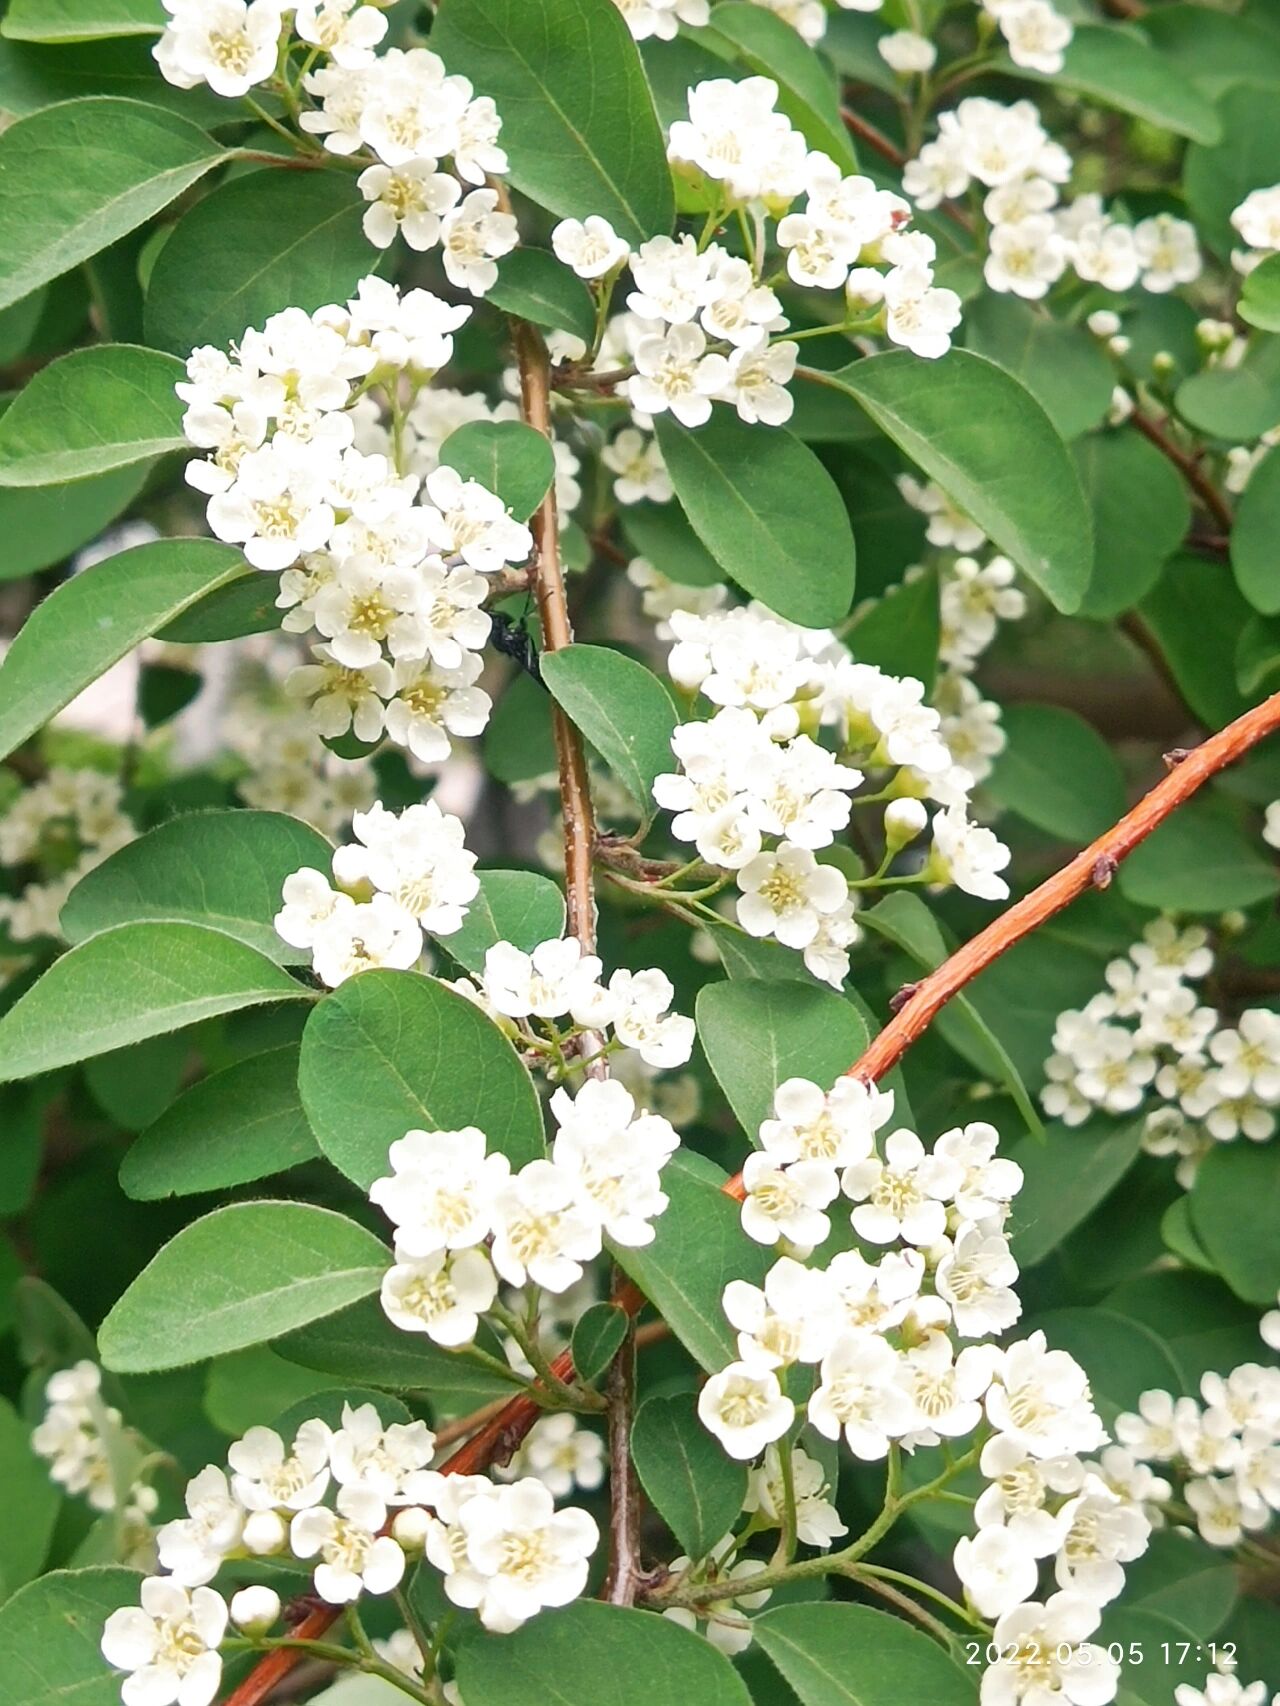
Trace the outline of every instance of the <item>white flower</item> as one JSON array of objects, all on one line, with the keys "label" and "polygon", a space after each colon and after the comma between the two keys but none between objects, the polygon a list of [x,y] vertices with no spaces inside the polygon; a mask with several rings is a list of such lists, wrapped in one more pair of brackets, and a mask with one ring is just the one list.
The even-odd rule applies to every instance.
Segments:
[{"label": "white flower", "polygon": [[884,1091],[856,1077],[843,1077],[826,1093],[809,1080],[791,1077],[778,1086],[773,1099],[774,1117],[762,1122],[758,1136],[765,1151],[783,1164],[807,1159],[838,1169],[867,1158],[873,1149],[875,1133],[893,1116],[893,1091]]},{"label": "white flower", "polygon": [[420,252],[430,250],[440,239],[441,217],[457,202],[460,192],[456,178],[436,171],[431,160],[409,160],[396,169],[380,164],[367,168],[356,181],[369,206],[363,217],[363,231],[370,242],[382,250],[390,246],[399,232],[411,249]]},{"label": "white flower", "polygon": [[1195,282],[1202,270],[1202,259],[1195,227],[1165,212],[1138,222],[1134,229],[1134,243],[1143,269],[1142,282],[1144,288],[1155,293],[1168,293],[1180,284]]},{"label": "white flower", "polygon": [[552,1148],[553,1165],[574,1182],[580,1206],[599,1221],[602,1232],[617,1244],[640,1248],[654,1240],[652,1221],[666,1209],[668,1200],[660,1187],[661,1168],[680,1143],[670,1123],[657,1114],[637,1113],[633,1097],[620,1082],[587,1080],[573,1097],[563,1087],[553,1094],[550,1107],[560,1127]]},{"label": "white flower", "polygon": [[1050,1494],[1071,1494],[1079,1491],[1087,1473],[1080,1459],[1070,1454],[1043,1460],[1031,1456],[1021,1444],[1006,1434],[996,1434],[981,1448],[980,1469],[992,1482],[979,1497],[973,1510],[978,1527],[1004,1526],[1038,1559],[1057,1552],[1063,1532],[1062,1522],[1045,1507]]},{"label": "white flower", "polygon": [[724,1292],[723,1305],[726,1317],[738,1331],[738,1350],[741,1361],[765,1367],[784,1367],[792,1362],[817,1363],[827,1354],[845,1324],[838,1294],[827,1275],[784,1256],[771,1267],[762,1290],[742,1280],[731,1281]]},{"label": "white flower", "polygon": [[557,258],[583,279],[597,279],[619,267],[630,257],[629,245],[616,232],[608,220],[600,216],[591,215],[584,221],[568,219],[560,221],[551,232],[552,248]]},{"label": "white flower", "polygon": [[516,247],[519,235],[516,220],[509,214],[497,211],[499,197],[494,189],[473,189],[458,205],[445,213],[441,221],[442,259],[446,276],[454,286],[477,296],[484,296],[498,280],[496,260]]},{"label": "white flower", "polygon": [[899,1324],[917,1307],[925,1269],[924,1259],[916,1249],[899,1252],[890,1252],[872,1264],[857,1250],[842,1251],[833,1258],[827,1270],[827,1277],[835,1288],[848,1327],[853,1333],[883,1332]]},{"label": "white flower", "polygon": [[1020,1317],[1021,1305],[1012,1288],[1019,1274],[1005,1237],[971,1226],[962,1229],[952,1249],[939,1262],[935,1278],[937,1293],[950,1307],[957,1334],[965,1339],[1000,1335]]},{"label": "white flower", "polygon": [[951,805],[933,818],[933,858],[947,880],[952,881],[966,893],[988,900],[999,900],[1009,897],[1008,883],[997,874],[1009,864],[1011,854],[990,829],[970,823],[964,805]]},{"label": "white flower", "polygon": [[770,78],[755,76],[738,81],[714,79],[697,84],[688,91],[689,121],[679,120],[669,128],[668,155],[675,162],[689,162],[710,178],[724,182],[733,197],[745,200],[764,193],[782,158],[789,164],[792,156],[801,173],[807,148],[797,135],[798,150],[787,141],[795,134],[786,118],[774,110],[779,88]]},{"label": "white flower", "polygon": [[483,667],[478,654],[464,651],[457,668],[445,668],[430,659],[398,661],[386,689],[391,697],[383,712],[387,736],[425,764],[441,763],[451,752],[450,736],[469,738],[480,734],[487,725],[493,704],[488,694],[474,685]]},{"label": "white flower", "polygon": [[912,507],[929,517],[926,538],[936,546],[967,552],[977,550],[985,543],[986,535],[934,482],[919,482],[910,475],[900,474],[896,482],[902,495]]},{"label": "white flower", "polygon": [[613,0],[621,12],[633,37],[639,41],[655,37],[661,40],[674,39],[680,22],[702,27],[709,22],[709,0]]},{"label": "white flower", "polygon": [[1262,1101],[1269,1104],[1280,1103],[1280,1015],[1265,1008],[1253,1008],[1242,1013],[1235,1029],[1224,1028],[1211,1037],[1208,1043],[1209,1052],[1219,1064],[1218,1085],[1225,1097],[1240,1097],[1251,1091]]},{"label": "white flower", "polygon": [[384,1427],[375,1405],[368,1403],[355,1407],[344,1403],[340,1427],[330,1437],[330,1460],[334,1478],[341,1486],[360,1485],[390,1503],[404,1503],[415,1477],[424,1470],[434,1451],[435,1437],[424,1422],[394,1423]]},{"label": "white flower", "polygon": [[749,934],[756,937],[774,936],[786,946],[801,950],[810,944],[818,932],[821,916],[838,911],[848,899],[848,884],[842,872],[834,866],[820,865],[811,851],[785,842],[774,852],[762,852],[749,861],[736,875],[742,893],[737,903],[737,919]]},{"label": "white flower", "polygon": [[502,1153],[486,1154],[486,1135],[474,1126],[455,1131],[412,1130],[389,1146],[391,1174],[375,1181],[369,1191],[370,1200],[379,1206],[397,1228],[397,1248],[406,1254],[399,1259],[424,1260],[438,1251],[467,1249],[481,1243],[494,1228],[494,1196],[510,1176],[510,1164]]},{"label": "white flower", "polygon": [[1231,213],[1231,222],[1244,242],[1252,249],[1263,251],[1280,250],[1280,184],[1254,190]]},{"label": "white flower", "polygon": [[620,504],[629,505],[645,500],[657,503],[669,502],[673,495],[673,489],[657,440],[647,438],[634,427],[627,427],[617,434],[601,452],[601,463],[615,475],[612,491]]},{"label": "white flower", "polygon": [[842,1433],[855,1456],[866,1462],[886,1457],[890,1439],[900,1437],[913,1425],[914,1405],[904,1384],[898,1356],[884,1339],[872,1333],[849,1333],[842,1336],[821,1364],[819,1383],[808,1402],[808,1420],[825,1438],[838,1439]]},{"label": "white flower", "polygon": [[364,668],[351,668],[340,663],[326,645],[313,648],[313,663],[294,668],[284,682],[287,696],[308,701],[308,717],[317,735],[333,740],[352,730],[360,741],[372,744],[381,738],[384,724],[384,699],[394,692],[395,679],[391,666],[381,661]]},{"label": "white flower", "polygon": [[1017,1163],[997,1155],[999,1137],[995,1127],[985,1122],[973,1122],[943,1133],[934,1144],[933,1155],[958,1163],[963,1175],[952,1193],[957,1211],[967,1221],[981,1221],[1006,1213],[1008,1203],[1022,1189],[1023,1173]]},{"label": "white flower", "polygon": [[939,1437],[952,1438],[970,1434],[982,1419],[981,1398],[988,1388],[999,1353],[991,1346],[969,1346],[956,1356],[947,1334],[939,1328],[905,1351],[901,1359],[900,1377],[916,1409],[908,1445],[935,1443]]},{"label": "white flower", "polygon": [[1100,1606],[1117,1597],[1125,1585],[1124,1563],[1137,1559],[1147,1548],[1152,1525],[1137,1505],[1116,1499],[1112,1494],[1088,1490],[1068,1502],[1058,1515],[1065,1529],[1055,1567],[1055,1578],[1060,1588],[1080,1593]]},{"label": "white flower", "polygon": [[202,0],[197,4],[179,4],[169,8],[173,16],[153,53],[165,79],[181,88],[192,88],[203,82],[217,95],[234,100],[245,96],[254,85],[270,80],[275,71],[284,6],[273,0]]},{"label": "white flower", "polygon": [[426,1333],[435,1343],[448,1348],[469,1344],[475,1339],[480,1315],[492,1305],[497,1293],[497,1281],[486,1253],[475,1248],[452,1252],[441,1249],[424,1257],[405,1257],[398,1245],[396,1263],[384,1275],[381,1288],[382,1308],[390,1320],[404,1331]]},{"label": "white flower", "polygon": [[886,332],[891,341],[926,359],[937,359],[950,349],[951,333],[960,323],[961,303],[959,296],[951,289],[933,286],[931,273],[923,269],[897,266],[885,279]]},{"label": "white flower", "polygon": [[405,1553],[395,1539],[379,1533],[386,1521],[387,1513],[385,1502],[367,1486],[353,1484],[341,1487],[336,1500],[336,1511],[320,1505],[295,1514],[290,1527],[290,1545],[299,1558],[321,1557],[313,1576],[315,1591],[327,1603],[340,1605],[356,1601],[365,1590],[376,1595],[388,1593],[399,1585],[406,1567]]},{"label": "white flower", "polygon": [[297,1511],[318,1503],[324,1496],[330,1481],[329,1457],[330,1431],[324,1422],[314,1418],[301,1424],[288,1454],[279,1434],[263,1426],[252,1427],[228,1448],[228,1464],[232,1471],[232,1488],[238,1502],[250,1513],[281,1509]]},{"label": "white flower", "polygon": [[608,986],[609,1008],[615,1036],[628,1047],[636,1050],[647,1065],[659,1069],[668,1069],[684,1065],[690,1058],[695,1037],[694,1020],[668,1011],[675,994],[674,988],[666,974],[656,968],[633,972],[620,968],[611,975]]},{"label": "white flower", "polygon": [[1203,1692],[1187,1684],[1178,1684],[1174,1690],[1175,1706],[1266,1706],[1269,1685],[1261,1681],[1245,1686],[1234,1675],[1212,1674],[1207,1677]]},{"label": "white flower", "polygon": [[[806,1545],[827,1549],[848,1530],[828,1496],[829,1488],[823,1464],[799,1447],[792,1450],[791,1477],[796,1517],[797,1538]],[[781,1526],[786,1500],[780,1455],[775,1447],[768,1447],[762,1465],[750,1472],[744,1511],[759,1513],[770,1520],[773,1526]]]},{"label": "white flower", "polygon": [[434,545],[444,556],[460,556],[468,566],[482,573],[499,573],[507,563],[524,563],[532,549],[532,537],[527,527],[514,521],[499,498],[474,480],[465,480],[452,467],[441,466],[428,476],[424,489],[431,506],[423,505]]},{"label": "white flower", "polygon": [[1008,44],[1010,58],[1018,66],[1051,76],[1062,70],[1065,50],[1073,35],[1073,25],[1046,0],[1001,0],[997,16],[1000,29]]},{"label": "white flower", "polygon": [[482,96],[470,100],[458,120],[452,151],[454,169],[466,182],[481,186],[489,175],[505,176],[509,168],[508,155],[496,142],[503,127],[494,102],[490,97]]},{"label": "white flower", "polygon": [[1105,1649],[1087,1641],[1102,1619],[1100,1609],[1084,1595],[1059,1591],[1042,1604],[1033,1600],[1015,1607],[997,1619],[990,1643],[999,1656],[982,1676],[980,1706],[1042,1706],[1043,1702],[1063,1700],[1069,1706],[1104,1706],[1115,1697],[1120,1669]]},{"label": "white flower", "polygon": [[542,1482],[555,1499],[567,1497],[577,1486],[589,1492],[601,1486],[606,1475],[605,1447],[599,1435],[579,1425],[577,1418],[569,1413],[543,1415],[534,1425],[508,1466],[496,1466],[495,1473],[503,1480],[513,1480],[528,1475]]},{"label": "white flower", "polygon": [[1032,215],[1016,223],[998,225],[991,231],[988,257],[984,266],[984,278],[993,291],[1010,292],[1030,301],[1042,298],[1066,269],[1067,249],[1051,217],[1047,215]]},{"label": "white flower", "polygon": [[415,967],[422,956],[423,938],[416,918],[388,896],[376,893],[371,901],[336,909],[317,931],[313,946],[313,966],[317,977],[331,989],[350,977],[369,968],[384,967],[406,970]]},{"label": "white flower", "polygon": [[930,40],[909,30],[898,30],[879,37],[876,43],[877,51],[893,71],[901,75],[922,74],[932,69],[937,59],[937,47]]},{"label": "white flower", "polygon": [[328,542],[335,523],[334,511],[328,500],[328,469],[283,439],[246,452],[239,460],[234,484],[212,496],[207,511],[210,528],[219,539],[242,545],[249,564],[268,573],[286,569],[302,554],[322,549]]},{"label": "white flower", "polygon": [[580,1023],[607,1023],[612,1009],[599,984],[602,963],[596,956],[584,954],[576,937],[543,941],[529,955],[502,941],[487,949],[483,975],[485,993],[497,1012],[511,1018],[557,1018],[571,1012]]},{"label": "white flower", "polygon": [[1035,1594],[1040,1570],[1037,1557],[1013,1531],[1002,1526],[994,1525],[982,1529],[975,1537],[964,1536],[956,1544],[953,1555],[954,1568],[975,1608],[986,1618],[1000,1617]]},{"label": "white flower", "polygon": [[518,1287],[530,1281],[554,1293],[564,1292],[582,1277],[583,1264],[595,1258],[601,1250],[601,1228],[598,1218],[584,1209],[573,1174],[549,1161],[535,1159],[511,1177],[494,1194],[495,1231],[491,1258],[501,1278]]},{"label": "white flower", "polygon": [[900,1238],[923,1249],[935,1244],[946,1231],[946,1211],[944,1205],[958,1187],[962,1176],[959,1163],[941,1154],[927,1155],[919,1138],[908,1130],[898,1129],[885,1141],[883,1161],[874,1156],[846,1167],[841,1183],[844,1193],[860,1205],[852,1211],[852,1224],[860,1236],[875,1244],[888,1244]]},{"label": "white flower", "polygon": [[386,33],[388,26],[386,16],[373,5],[361,4],[359,0],[298,0],[294,20],[294,28],[301,39],[322,49],[337,66],[349,71],[372,64],[375,49]]},{"label": "white flower", "polygon": [[635,349],[636,376],[628,381],[628,394],[633,406],[649,416],[670,411],[682,425],[692,428],[706,423],[712,413],[711,397],[722,387],[725,359],[706,355],[706,335],[697,325],[682,323],[641,339]]},{"label": "white flower", "polygon": [[426,801],[394,814],[377,803],[370,811],[353,814],[353,830],[359,842],[339,849],[334,858],[335,874],[350,887],[366,880],[417,919],[423,929],[442,936],[458,931],[480,887],[474,872],[475,856],[464,845],[464,827],[458,818],[442,811],[434,801]]},{"label": "white flower", "polygon": [[156,1536],[160,1565],[184,1587],[207,1585],[216,1575],[226,1554],[239,1543],[243,1522],[243,1510],[233,1495],[225,1473],[211,1464],[187,1484],[184,1501],[189,1516],[164,1524]]},{"label": "white flower", "polygon": [[784,1168],[769,1154],[755,1153],[748,1157],[743,1168],[744,1197],[741,1214],[743,1230],[756,1242],[770,1246],[783,1239],[808,1250],[823,1242],[830,1232],[830,1220],[822,1210],[833,1200],[839,1187],[834,1169],[818,1161],[800,1161]]},{"label": "white flower", "polygon": [[995,1378],[986,1395],[986,1413],[992,1426],[1012,1439],[1037,1458],[1051,1458],[1070,1451],[1088,1451],[1103,1442],[1103,1431],[1092,1404],[1087,1374],[1066,1351],[1047,1348],[1044,1332],[1037,1332],[1001,1352]]},{"label": "white flower", "polygon": [[795,1416],[794,1404],[782,1392],[777,1376],[771,1369],[744,1362],[734,1362],[708,1380],[702,1388],[697,1401],[698,1414],[705,1427],[713,1433],[729,1456],[744,1461],[756,1458],[768,1446],[788,1431]]},{"label": "white flower", "polygon": [[197,1587],[192,1593],[168,1579],[152,1577],[141,1583],[141,1606],[117,1609],[107,1618],[101,1639],[101,1651],[109,1664],[129,1673],[121,1689],[126,1706],[210,1706],[219,1689],[223,1664],[217,1650],[226,1630],[227,1608],[221,1597],[209,1587]]},{"label": "white flower", "polygon": [[587,1512],[573,1507],[556,1512],[551,1492],[540,1480],[528,1479],[494,1490],[492,1496],[471,1498],[462,1504],[457,1519],[465,1547],[465,1562],[480,1580],[480,1593],[474,1604],[486,1629],[509,1634],[544,1607],[564,1605],[577,1598],[585,1588],[589,1560],[600,1540],[597,1525]]},{"label": "white flower", "polygon": [[725,401],[732,403],[743,422],[780,426],[789,420],[794,410],[794,399],[785,388],[794,375],[799,346],[792,342],[769,343],[767,334],[761,330],[752,342],[740,344],[727,358],[712,356],[705,360],[703,371],[709,382],[719,375],[716,394]]}]

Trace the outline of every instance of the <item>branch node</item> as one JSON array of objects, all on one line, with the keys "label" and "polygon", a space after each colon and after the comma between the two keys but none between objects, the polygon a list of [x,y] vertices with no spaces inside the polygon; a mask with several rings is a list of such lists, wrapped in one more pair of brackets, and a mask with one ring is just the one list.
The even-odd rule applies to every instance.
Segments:
[{"label": "branch node", "polygon": [[909,982],[900,987],[889,1000],[889,1008],[891,1013],[896,1014],[902,1010],[910,1001],[916,993],[920,986],[918,982]]},{"label": "branch node", "polygon": [[1091,880],[1094,889],[1103,890],[1108,889],[1118,868],[1117,860],[1107,852],[1098,856],[1092,867]]},{"label": "branch node", "polygon": [[1175,747],[1164,753],[1161,758],[1167,769],[1171,771],[1184,762],[1190,754],[1190,749],[1179,747]]}]

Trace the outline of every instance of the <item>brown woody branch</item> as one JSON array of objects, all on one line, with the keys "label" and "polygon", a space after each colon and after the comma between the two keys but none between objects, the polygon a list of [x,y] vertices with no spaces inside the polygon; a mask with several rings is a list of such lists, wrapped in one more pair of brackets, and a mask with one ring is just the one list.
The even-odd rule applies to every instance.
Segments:
[{"label": "brown woody branch", "polygon": [[1129,418],[1136,429],[1152,443],[1180,473],[1188,486],[1214,521],[1222,535],[1229,535],[1233,524],[1233,515],[1230,507],[1204,471],[1197,457],[1176,444],[1165,429],[1166,422],[1156,422],[1136,408]]}]

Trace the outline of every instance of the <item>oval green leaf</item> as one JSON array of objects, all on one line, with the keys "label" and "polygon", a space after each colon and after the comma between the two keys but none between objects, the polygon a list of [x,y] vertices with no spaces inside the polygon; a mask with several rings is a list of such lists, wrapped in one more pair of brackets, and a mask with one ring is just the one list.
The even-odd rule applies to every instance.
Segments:
[{"label": "oval green leaf", "polygon": [[1260,1307],[1273,1307],[1280,1287],[1280,1242],[1276,1229],[1280,1222],[1280,1151],[1273,1147],[1241,1143],[1214,1147],[1198,1170],[1190,1198],[1191,1221],[1196,1235],[1221,1276],[1238,1296]]},{"label": "oval green leaf", "polygon": [[571,1352],[576,1376],[582,1382],[593,1383],[605,1373],[626,1338],[629,1318],[619,1305],[609,1302],[600,1302],[590,1306],[573,1326]]},{"label": "oval green leaf", "polygon": [[440,447],[440,462],[455,469],[465,479],[472,479],[500,497],[517,521],[526,520],[540,504],[555,476],[555,457],[548,438],[521,422],[471,422],[452,432]]},{"label": "oval green leaf", "polygon": [[1190,525],[1191,506],[1187,491],[1176,470],[1152,443],[1131,428],[1089,435],[1072,449],[1092,514],[1095,549],[1093,569],[1079,615],[1100,620],[1110,619],[1138,603],[1154,586],[1166,561],[1179,549]]},{"label": "oval green leaf", "polygon": [[977,1698],[978,1669],[963,1669],[945,1649],[898,1618],[857,1604],[787,1604],[752,1620],[757,1641],[804,1706],[905,1706],[905,1702],[927,1702],[929,1706],[972,1706]]},{"label": "oval green leaf", "polygon": [[547,250],[521,246],[498,262],[498,279],[488,292],[485,299],[506,312],[545,328],[570,332],[589,346],[594,338],[596,313],[587,285]]},{"label": "oval green leaf", "polygon": [[1183,71],[1130,28],[1080,25],[1066,49],[1062,69],[1050,74],[1028,71],[1009,62],[1002,67],[1009,74],[1074,90],[1113,108],[1139,118],[1160,129],[1210,146],[1220,141],[1223,127],[1214,106]]},{"label": "oval green leaf", "polygon": [[1036,827],[1065,841],[1086,842],[1101,834],[1122,816],[1125,808],[1125,780],[1113,752],[1095,729],[1077,714],[1053,705],[1015,704],[1006,708],[1002,721],[1008,744],[996,758],[988,785],[995,799]]},{"label": "oval green leaf", "polygon": [[173,389],[185,372],[180,362],[156,351],[130,345],[108,345],[76,350],[40,370],[0,418],[0,487],[42,487],[76,480],[187,448],[181,425],[183,408]]},{"label": "oval green leaf", "polygon": [[575,644],[554,653],[544,652],[541,662],[543,679],[562,709],[614,772],[645,817],[653,814],[652,787],[655,777],[673,768],[671,739],[680,718],[666,686],[651,670],[621,653],[606,647]]},{"label": "oval green leaf", "polygon": [[1171,912],[1218,913],[1233,908],[1245,908],[1273,897],[1280,889],[1280,876],[1271,860],[1264,858],[1254,835],[1248,834],[1215,799],[1200,799],[1189,802],[1158,828],[1121,864],[1118,881],[1122,893],[1135,904]]},{"label": "oval green leaf", "polygon": [[479,873],[480,892],[472,902],[461,929],[440,940],[442,947],[470,973],[481,973],[487,949],[500,941],[507,941],[527,953],[542,942],[563,935],[566,905],[560,889],[550,878],[534,872],[493,870]]},{"label": "oval green leaf", "polygon": [[1043,407],[1060,436],[1068,442],[1100,423],[1110,407],[1114,382],[1112,367],[1095,339],[1082,327],[1057,320],[1015,297],[983,294],[966,307],[964,323],[966,348],[990,360],[1022,382]]},{"label": "oval green leaf", "polygon": [[1280,612],[1280,458],[1266,456],[1254,471],[1239,504],[1230,544],[1232,569],[1239,589],[1254,609],[1270,616]]},{"label": "oval green leaf", "polygon": [[120,1675],[105,1664],[100,1648],[103,1626],[112,1611],[137,1604],[142,1577],[136,1570],[111,1566],[52,1572],[28,1584],[0,1607],[0,1675],[4,1675],[6,1706],[104,1706],[120,1706]]},{"label": "oval green leaf", "polygon": [[12,0],[3,23],[3,35],[22,41],[65,43],[137,35],[158,36],[166,21],[159,0]]},{"label": "oval green leaf", "polygon": [[634,1465],[646,1495],[674,1535],[686,1557],[696,1561],[704,1558],[735,1524],[747,1493],[747,1466],[728,1457],[698,1417],[693,1394],[683,1393],[670,1396],[655,1395],[640,1405],[630,1438]]}]

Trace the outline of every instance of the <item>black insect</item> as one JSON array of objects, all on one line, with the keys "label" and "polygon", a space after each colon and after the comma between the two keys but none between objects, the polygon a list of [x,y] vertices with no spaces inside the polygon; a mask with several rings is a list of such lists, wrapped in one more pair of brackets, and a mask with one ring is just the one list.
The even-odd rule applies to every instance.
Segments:
[{"label": "black insect", "polygon": [[523,614],[517,619],[495,610],[491,615],[492,622],[491,641],[499,652],[510,658],[539,685],[543,685],[539,653],[528,627],[528,614]]}]

